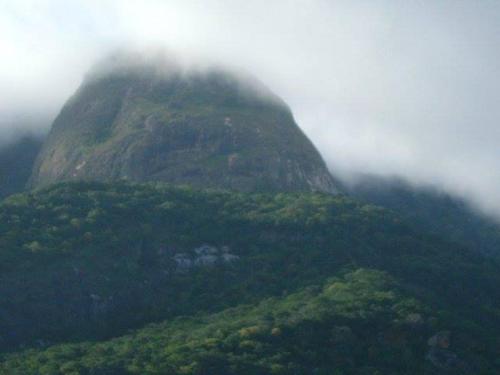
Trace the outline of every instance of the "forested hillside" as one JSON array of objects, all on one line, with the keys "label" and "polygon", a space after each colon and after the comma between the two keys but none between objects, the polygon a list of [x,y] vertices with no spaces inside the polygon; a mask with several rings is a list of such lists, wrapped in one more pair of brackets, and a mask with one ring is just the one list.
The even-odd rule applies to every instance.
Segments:
[{"label": "forested hillside", "polygon": [[357,177],[356,182],[344,185],[344,190],[352,197],[368,204],[375,204],[393,210],[408,222],[413,224],[419,229],[456,242],[461,243],[485,255],[500,259],[500,222],[495,218],[486,216],[476,209],[468,202],[463,199],[432,187],[416,187],[399,178],[387,178],[371,175]]},{"label": "forested hillside", "polygon": [[[223,374],[305,374],[313,372],[319,374],[369,374],[378,373],[433,374],[436,370],[431,361],[421,361],[424,354],[438,363],[440,356],[444,356],[458,373],[466,373],[471,369],[455,354],[438,346],[425,351],[427,338],[440,326],[432,317],[432,310],[418,301],[405,295],[395,281],[382,272],[360,269],[328,280],[323,284],[276,298],[266,299],[255,306],[243,305],[214,314],[204,314],[189,318],[179,318],[160,324],[155,324],[128,335],[102,343],[91,343],[59,345],[44,351],[29,351],[20,356],[9,356],[3,368],[11,374]],[[449,340],[449,333],[441,332],[442,340]]]},{"label": "forested hillside", "polygon": [[[0,322],[1,342],[6,357],[0,373],[13,374],[175,374],[308,373],[303,369],[317,369],[317,373],[362,374],[419,374],[442,369],[464,373],[491,374],[499,369],[498,359],[500,328],[500,266],[469,248],[417,231],[393,212],[344,197],[310,193],[252,194],[202,190],[164,185],[72,183],[11,197],[0,206]],[[163,322],[142,329],[147,322]],[[101,343],[75,343],[95,339]],[[141,329],[135,333],[128,333],[131,328]]]}]

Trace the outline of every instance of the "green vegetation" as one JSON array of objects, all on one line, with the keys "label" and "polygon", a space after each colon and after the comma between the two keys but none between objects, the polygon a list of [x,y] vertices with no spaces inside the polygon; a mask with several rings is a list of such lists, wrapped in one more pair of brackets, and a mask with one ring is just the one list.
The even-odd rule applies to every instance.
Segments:
[{"label": "green vegetation", "polygon": [[[191,318],[179,318],[165,323],[152,325],[131,334],[102,343],[87,343],[56,346],[43,351],[28,351],[20,355],[9,356],[0,369],[10,374],[36,375],[69,374],[273,374],[305,373],[330,374],[335,370],[340,374],[373,374],[379,371],[386,373],[423,373],[430,370],[429,365],[418,360],[422,355],[420,347],[425,345],[426,334],[430,334],[430,327],[424,325],[416,327],[405,320],[408,314],[418,312],[427,317],[427,311],[414,300],[403,298],[394,281],[382,272],[361,269],[345,275],[341,278],[329,280],[323,287],[308,288],[284,297],[267,299],[255,306],[241,306],[210,315],[201,315]],[[370,357],[370,365],[364,363]]]},{"label": "green vegetation", "polygon": [[366,176],[358,181],[355,186],[346,186],[345,190],[353,197],[361,201],[382,206],[393,210],[406,221],[413,224],[419,229],[467,246],[474,249],[483,254],[500,259],[500,223],[476,211],[466,202],[461,199],[429,187],[414,187],[399,179],[386,179],[374,176]]},{"label": "green vegetation", "polygon": [[[471,249],[414,231],[391,211],[356,202],[346,197],[317,194],[243,194],[154,184],[140,185],[125,183],[81,183],[55,185],[47,189],[10,197],[0,207],[0,344],[6,354],[0,373],[13,374],[229,374],[306,373],[313,368],[319,374],[420,374],[439,369],[429,361],[427,339],[441,330],[452,332],[451,353],[459,359],[449,365],[456,371],[471,369],[478,374],[491,374],[498,369],[500,325],[500,265],[484,258]],[[181,269],[174,259],[181,254],[194,259],[194,249],[204,244],[227,249],[237,260]],[[129,335],[127,330],[160,321]]]}]

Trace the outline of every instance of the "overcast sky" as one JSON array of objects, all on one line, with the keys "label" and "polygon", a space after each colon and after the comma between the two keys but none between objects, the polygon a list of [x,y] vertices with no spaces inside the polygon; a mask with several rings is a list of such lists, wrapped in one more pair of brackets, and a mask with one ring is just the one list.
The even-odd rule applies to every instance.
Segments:
[{"label": "overcast sky", "polygon": [[216,62],[243,68],[257,76],[290,105],[299,124],[318,147],[334,173],[354,171],[401,175],[416,183],[430,183],[467,197],[488,210],[500,213],[500,37],[500,1],[443,1],[435,0],[419,1],[251,0],[202,1],[108,0],[0,0],[0,130],[0,137],[5,138],[13,123],[22,123],[29,127],[46,126],[47,118],[53,117],[79,84],[85,72],[95,60],[117,47],[145,48],[162,46],[189,60]]}]

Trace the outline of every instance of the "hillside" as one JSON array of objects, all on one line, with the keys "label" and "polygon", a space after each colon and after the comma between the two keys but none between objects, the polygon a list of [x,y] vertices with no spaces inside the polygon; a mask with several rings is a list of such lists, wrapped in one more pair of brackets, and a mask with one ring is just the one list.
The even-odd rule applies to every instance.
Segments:
[{"label": "hillside", "polygon": [[431,187],[413,187],[402,179],[394,178],[385,178],[372,175],[367,175],[358,178],[354,184],[346,184],[343,188],[350,196],[368,204],[375,204],[393,210],[408,222],[413,224],[419,229],[467,246],[485,255],[493,257],[500,258],[500,223],[491,218],[476,211],[464,200]]},{"label": "hillside", "polygon": [[[204,314],[191,318],[181,318],[160,324],[151,325],[132,334],[102,343],[87,343],[56,346],[44,351],[31,351],[19,356],[9,356],[1,368],[13,375],[76,374],[269,374],[311,373],[331,374],[334,369],[344,374],[373,374],[375,370],[386,373],[437,374],[431,361],[422,361],[427,340],[438,326],[424,321],[433,313],[428,307],[404,295],[395,281],[382,272],[360,269],[326,281],[324,285],[308,288],[285,296],[265,300],[254,306],[244,305],[211,315]],[[438,347],[430,347],[425,354],[438,363],[440,356],[446,356],[456,374],[466,374],[471,369],[454,352]],[[441,332],[442,340],[449,340],[448,333]]]},{"label": "hillside", "polygon": [[255,78],[219,68],[185,70],[175,64],[159,59],[136,62],[130,55],[119,56],[103,62],[92,70],[77,91],[68,101],[55,121],[36,163],[30,183],[32,187],[46,186],[55,182],[74,180],[88,180],[111,181],[125,179],[136,182],[159,181],[203,187],[213,187],[244,191],[318,191],[334,193],[337,188],[319,153],[297,125],[288,106]]},{"label": "hillside", "polygon": [[[160,185],[80,183],[54,185],[50,188],[11,197],[0,206],[0,293],[1,341],[6,357],[0,374],[189,374],[286,373],[302,371],[315,363],[319,373],[370,374],[420,374],[424,371],[472,371],[476,374],[491,374],[499,369],[498,357],[500,329],[500,266],[468,248],[413,229],[392,212],[340,196],[301,193],[259,194],[233,193]],[[128,329],[163,321],[130,334]],[[97,340],[101,343],[64,344],[84,340]],[[341,352],[351,344],[357,350]],[[26,346],[37,349],[23,351]]]},{"label": "hillside", "polygon": [[1,199],[11,194],[20,192],[24,190],[32,171],[33,164],[43,143],[42,137],[29,134],[21,136],[13,141],[0,147],[0,199]]}]

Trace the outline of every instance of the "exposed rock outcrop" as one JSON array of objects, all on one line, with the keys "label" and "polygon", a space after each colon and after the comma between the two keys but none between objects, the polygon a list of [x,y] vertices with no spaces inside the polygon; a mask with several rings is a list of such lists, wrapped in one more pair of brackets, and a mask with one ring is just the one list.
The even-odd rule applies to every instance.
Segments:
[{"label": "exposed rock outcrop", "polygon": [[448,331],[440,331],[428,339],[429,350],[426,356],[426,359],[445,374],[472,374],[467,364],[459,358],[457,354],[450,350],[451,340],[451,333]]},{"label": "exposed rock outcrop", "polygon": [[175,65],[159,59],[138,62],[126,55],[119,55],[90,74],[59,114],[36,162],[29,185],[36,188],[60,181],[87,179],[105,181],[124,179],[138,182],[155,181],[246,191],[318,191],[335,193],[337,188],[320,155],[295,122],[291,112],[285,103],[254,78],[221,69],[193,70],[186,71]]},{"label": "exposed rock outcrop", "polygon": [[195,267],[210,267],[219,264],[230,264],[239,260],[240,256],[230,253],[229,247],[225,246],[219,248],[205,244],[196,248],[189,252],[177,253],[171,258],[175,264],[175,272],[186,272]]}]

